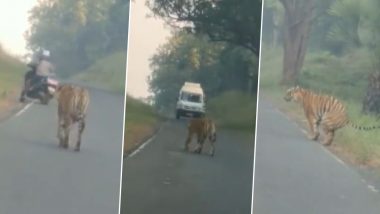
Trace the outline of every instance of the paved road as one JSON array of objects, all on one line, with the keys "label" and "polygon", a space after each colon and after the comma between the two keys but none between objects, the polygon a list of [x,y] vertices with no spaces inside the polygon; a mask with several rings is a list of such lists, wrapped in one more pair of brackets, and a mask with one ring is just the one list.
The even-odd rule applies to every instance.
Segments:
[{"label": "paved road", "polygon": [[124,164],[121,214],[128,214],[201,214],[251,214],[251,202],[253,162],[253,143],[252,136],[245,136],[230,132],[218,132],[218,139],[214,159],[206,154],[199,155],[183,152],[186,122],[169,121],[146,147],[134,156],[126,158]]},{"label": "paved road", "polygon": [[380,198],[379,193],[371,191],[367,184],[357,172],[339,161],[321,145],[317,143],[310,142],[297,126],[276,110],[265,101],[260,101],[258,121],[256,152],[255,177],[253,211],[254,214],[319,214],[323,213],[330,214],[356,214],[360,213],[371,214],[376,214],[380,213]]},{"label": "paved road", "polygon": [[87,127],[83,136],[81,151],[77,153],[72,150],[66,151],[58,148],[58,143],[56,137],[57,118],[56,113],[56,102],[50,103],[48,107],[37,104],[33,105],[23,113],[0,124],[0,213],[9,214],[18,214],[22,213],[37,214],[118,214],[122,136],[123,118],[123,97],[112,95],[96,90],[90,90],[91,102],[89,108]]}]

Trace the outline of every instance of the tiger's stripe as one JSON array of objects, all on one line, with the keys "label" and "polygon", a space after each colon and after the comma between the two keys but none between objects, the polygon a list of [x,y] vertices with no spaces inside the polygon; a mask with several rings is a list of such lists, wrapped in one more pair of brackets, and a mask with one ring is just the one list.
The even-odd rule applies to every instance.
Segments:
[{"label": "tiger's stripe", "polygon": [[308,122],[310,130],[309,138],[313,140],[317,140],[319,136],[318,129],[320,125],[326,134],[326,138],[323,145],[329,145],[332,143],[334,136],[336,130],[348,125],[356,129],[361,130],[371,130],[375,129],[380,128],[380,126],[371,126],[367,127],[359,126],[351,122],[346,111],[346,108],[341,101],[334,97],[329,95],[317,94],[310,90],[305,89],[297,86],[292,88],[288,89],[284,98],[287,101],[294,101],[298,103],[302,104],[304,112]]},{"label": "tiger's stripe", "polygon": [[59,145],[64,148],[68,148],[70,132],[71,126],[78,122],[78,135],[75,150],[78,151],[80,150],[81,140],[82,134],[85,128],[86,124],[85,120],[90,99],[88,90],[84,88],[77,86],[69,84],[65,84],[59,86],[57,90],[56,95],[58,103],[58,125],[57,136],[59,140]]}]

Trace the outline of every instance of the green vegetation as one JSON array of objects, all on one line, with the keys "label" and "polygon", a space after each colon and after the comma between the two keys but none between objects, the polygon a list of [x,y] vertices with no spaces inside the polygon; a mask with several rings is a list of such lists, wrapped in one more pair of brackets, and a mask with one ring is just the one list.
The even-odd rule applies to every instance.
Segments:
[{"label": "green vegetation", "polygon": [[208,104],[208,111],[211,117],[216,120],[218,126],[230,129],[246,131],[250,132],[254,131],[255,124],[256,104],[256,98],[239,91],[228,91],[218,96],[211,99]]},{"label": "green vegetation", "polygon": [[21,61],[12,56],[8,55],[0,46],[0,118],[1,120],[8,117],[15,109],[21,105],[18,100],[23,81],[23,77],[26,67]]},{"label": "green vegetation", "polygon": [[210,99],[226,91],[233,90],[238,90],[253,94],[256,92],[258,59],[253,53],[245,49],[224,43],[218,43],[210,42],[206,36],[195,36],[181,31],[174,34],[167,43],[160,47],[157,53],[152,57],[151,62],[152,74],[150,80],[150,88],[154,95],[155,105],[160,110],[169,108],[175,102],[181,87],[185,81],[200,82],[206,94]]},{"label": "green vegetation", "polygon": [[116,52],[118,53],[111,54],[105,57],[98,60],[91,66],[85,70],[78,74],[72,77],[72,79],[79,80],[93,85],[113,92],[124,94],[125,88],[126,60],[126,52]]},{"label": "green vegetation", "polygon": [[157,127],[162,118],[154,111],[153,107],[146,104],[134,98],[127,96],[126,103],[125,122],[125,132],[124,151],[127,152],[136,147],[140,143],[148,136],[152,135]]},{"label": "green vegetation", "polygon": [[[44,1],[38,1],[37,5],[31,10],[29,19],[31,23],[31,27],[26,33],[28,47],[31,51],[35,52],[42,48],[50,50],[52,53],[53,62],[55,63],[60,74],[64,77],[75,75],[78,71],[82,71],[93,65],[96,61],[113,53],[127,50],[128,21],[129,17],[129,0],[80,0],[76,1],[68,0],[46,0]],[[122,65],[125,65],[124,60]]]},{"label": "green vegetation", "polygon": [[257,56],[259,55],[260,39],[261,14],[262,0],[237,0],[233,1],[227,0],[212,1],[206,0],[184,0],[180,1],[172,0],[146,0],[147,4],[155,15],[162,18],[170,24],[182,27],[188,32],[207,35],[211,41],[222,41],[242,47],[249,50]]},{"label": "green vegetation", "polygon": [[179,90],[185,81],[197,82],[201,84],[208,99],[208,110],[221,126],[226,128],[252,131],[254,127],[258,67],[258,59],[260,43],[261,10],[262,0],[238,0],[233,2],[228,0],[214,1],[201,0],[196,2],[188,0],[181,1],[147,0],[147,3],[153,14],[163,19],[171,26],[177,26],[171,38],[163,45],[159,49],[151,59],[152,74],[149,80],[150,89],[153,94],[154,103],[159,112],[173,114]]},{"label": "green vegetation", "polygon": [[26,68],[20,61],[13,57],[9,55],[4,51],[0,48],[0,99],[3,99],[7,97],[10,93],[14,93],[19,90],[19,89],[22,85],[22,80],[24,72]]}]

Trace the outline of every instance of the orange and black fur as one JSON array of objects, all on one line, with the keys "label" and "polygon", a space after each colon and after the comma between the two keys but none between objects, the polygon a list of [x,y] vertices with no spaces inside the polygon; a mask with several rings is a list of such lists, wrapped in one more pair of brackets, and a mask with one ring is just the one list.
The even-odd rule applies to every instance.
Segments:
[{"label": "orange and black fur", "polygon": [[59,146],[64,148],[68,148],[69,142],[69,137],[71,126],[78,122],[78,136],[75,151],[79,151],[81,143],[81,137],[86,125],[85,121],[86,117],[87,110],[89,102],[89,94],[87,90],[81,87],[69,84],[60,85],[57,89],[56,96],[58,103],[58,125],[57,136],[59,140]]},{"label": "orange and black fur", "polygon": [[216,128],[215,124],[212,119],[204,117],[200,117],[202,118],[195,118],[191,119],[188,125],[188,133],[187,138],[185,144],[185,150],[188,151],[189,149],[189,145],[192,139],[193,135],[197,135],[197,141],[198,145],[196,150],[193,152],[200,153],[202,152],[203,145],[206,139],[208,139],[211,144],[211,148],[210,155],[213,156],[215,152],[216,132]]},{"label": "orange and black fur", "polygon": [[305,115],[307,119],[310,130],[309,138],[312,140],[317,140],[320,134],[318,130],[319,126],[321,126],[323,131],[326,135],[326,137],[323,143],[325,146],[331,145],[336,130],[341,128],[347,125],[349,125],[356,129],[361,130],[369,130],[377,128],[380,128],[380,126],[366,127],[361,127],[351,123],[347,114],[345,106],[337,99],[335,97],[327,95],[317,94],[310,90],[305,89],[297,86],[292,88],[288,89],[284,98],[287,101],[294,101],[298,103],[302,104]]}]

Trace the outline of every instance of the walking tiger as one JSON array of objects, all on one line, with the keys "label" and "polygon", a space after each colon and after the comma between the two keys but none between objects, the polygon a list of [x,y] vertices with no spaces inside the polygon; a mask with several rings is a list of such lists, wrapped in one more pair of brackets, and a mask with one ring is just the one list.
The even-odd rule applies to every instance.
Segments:
[{"label": "walking tiger", "polygon": [[189,149],[189,145],[191,141],[194,134],[197,136],[197,144],[198,142],[197,149],[193,152],[200,153],[202,151],[205,140],[208,139],[211,144],[211,146],[210,155],[213,156],[215,152],[216,132],[216,127],[214,121],[211,119],[206,117],[203,117],[199,118],[195,118],[191,119],[188,125],[188,133],[187,138],[185,144],[185,150],[188,151]]},{"label": "walking tiger", "polygon": [[86,124],[85,120],[90,98],[89,93],[87,89],[69,84],[63,84],[58,87],[56,94],[57,99],[58,103],[58,125],[57,136],[59,140],[59,146],[64,148],[68,148],[70,131],[71,127],[76,123],[78,123],[78,135],[76,144],[75,151],[79,151],[80,150],[82,134],[85,128]]}]

